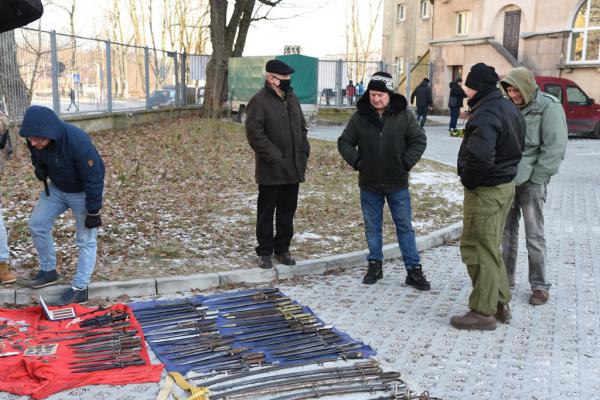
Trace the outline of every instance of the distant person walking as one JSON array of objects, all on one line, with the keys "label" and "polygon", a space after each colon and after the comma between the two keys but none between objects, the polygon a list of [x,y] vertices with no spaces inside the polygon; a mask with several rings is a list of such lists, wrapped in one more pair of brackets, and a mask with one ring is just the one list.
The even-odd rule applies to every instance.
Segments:
[{"label": "distant person walking", "polygon": [[526,121],[526,133],[525,146],[515,179],[516,189],[515,199],[508,215],[502,245],[504,261],[510,286],[514,287],[518,247],[519,221],[522,213],[524,222],[529,271],[529,281],[532,292],[529,301],[531,305],[543,305],[549,300],[549,290],[551,286],[546,277],[546,267],[547,251],[544,230],[544,215],[543,210],[546,199],[548,185],[552,176],[557,173],[566,151],[568,132],[565,114],[560,102],[557,98],[540,90],[531,71],[523,67],[513,69],[500,83],[511,100],[520,110]]},{"label": "distant person walking", "polygon": [[412,213],[409,189],[409,172],[420,159],[426,147],[426,137],[422,128],[420,128],[412,112],[408,110],[405,97],[393,91],[393,81],[391,75],[385,72],[377,72],[371,77],[365,94],[357,101],[357,110],[351,117],[338,141],[338,149],[345,161],[359,173],[360,198],[365,227],[365,233],[369,251],[367,258],[368,264],[367,272],[363,279],[363,284],[373,284],[383,277],[382,266],[383,260],[382,245],[383,204],[387,201],[396,229],[397,238],[407,274],[405,283],[420,290],[430,290],[430,284],[423,273],[412,223]]},{"label": "distant person walking", "polygon": [[458,154],[457,169],[464,188],[463,216],[463,229],[460,246],[461,258],[466,265],[473,287],[469,299],[469,312],[461,316],[453,316],[449,322],[457,329],[496,330],[496,319],[507,324],[511,317],[509,305],[511,294],[500,248],[505,222],[514,198],[514,182],[524,143],[525,123],[522,115],[510,101],[503,96],[497,86],[499,78],[493,67],[478,63],[472,67],[466,79],[465,88],[471,113],[466,125],[464,137]]},{"label": "distant person walking", "polygon": [[356,97],[357,101],[364,95],[365,89],[364,85],[362,81],[360,81],[356,86]]},{"label": "distant person walking", "polygon": [[411,95],[411,105],[415,102],[416,97],[416,108],[417,120],[420,124],[420,127],[423,128],[425,124],[428,110],[432,108],[433,104],[432,97],[432,92],[430,87],[428,78],[424,78],[421,82],[413,91]]},{"label": "distant person walking", "polygon": [[351,79],[346,87],[346,93],[347,101],[349,106],[353,106],[354,104],[354,98],[356,91],[355,87],[352,80]]},{"label": "distant person walking", "polygon": [[71,111],[71,107],[74,107],[76,111],[79,111],[78,105],[76,102],[76,94],[75,90],[71,88],[69,91],[69,93],[70,103],[67,109],[67,111]]},{"label": "distant person walking", "polygon": [[449,130],[451,131],[457,128],[457,122],[460,114],[460,110],[463,106],[464,99],[467,97],[461,85],[462,81],[462,77],[458,77],[449,84],[450,90],[449,96],[448,105],[450,112],[450,117]]},{"label": "distant person walking", "polygon": [[[265,86],[251,98],[247,108],[247,118],[245,126],[247,139],[255,154],[255,177],[258,189],[256,233],[258,244],[256,251],[258,256],[257,265],[261,268],[272,268],[272,254],[275,253],[277,260],[284,265],[295,265],[295,261],[291,256],[289,250],[294,231],[293,220],[297,206],[299,184],[305,180],[305,174],[310,148],[307,138],[307,127],[298,99],[291,86],[291,74],[295,71],[282,61],[274,59],[266,62]],[[273,236],[273,219],[275,215],[276,232]]]}]

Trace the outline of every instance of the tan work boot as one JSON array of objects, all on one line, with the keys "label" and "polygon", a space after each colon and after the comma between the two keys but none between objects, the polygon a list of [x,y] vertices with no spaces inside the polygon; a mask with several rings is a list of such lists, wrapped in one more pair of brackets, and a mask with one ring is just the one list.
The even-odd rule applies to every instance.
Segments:
[{"label": "tan work boot", "polygon": [[453,316],[450,321],[451,325],[456,329],[473,330],[483,330],[487,331],[496,329],[496,319],[494,315],[487,316],[479,313],[473,310],[472,310],[461,316]]},{"label": "tan work boot", "polygon": [[6,262],[0,262],[0,280],[2,284],[8,284],[16,282],[16,275],[11,272],[10,273],[10,268],[8,263]]},{"label": "tan work boot", "polygon": [[542,305],[546,303],[548,301],[549,297],[549,292],[544,290],[538,289],[536,289],[531,296],[529,302],[532,305]]}]

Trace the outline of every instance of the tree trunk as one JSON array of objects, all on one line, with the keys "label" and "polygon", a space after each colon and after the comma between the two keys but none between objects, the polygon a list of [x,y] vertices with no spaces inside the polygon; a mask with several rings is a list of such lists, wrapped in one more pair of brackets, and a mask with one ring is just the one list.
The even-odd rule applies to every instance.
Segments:
[{"label": "tree trunk", "polygon": [[0,33],[0,100],[5,101],[5,105],[9,114],[13,117],[22,116],[28,105],[28,90],[20,74],[16,51],[17,51],[17,46],[15,38],[15,30]]}]

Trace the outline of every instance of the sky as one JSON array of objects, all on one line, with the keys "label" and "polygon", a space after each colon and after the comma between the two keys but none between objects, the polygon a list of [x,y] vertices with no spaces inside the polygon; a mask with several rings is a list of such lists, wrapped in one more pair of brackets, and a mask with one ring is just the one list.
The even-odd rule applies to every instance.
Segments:
[{"label": "sky", "polygon": [[[323,57],[327,55],[345,53],[346,6],[347,0],[288,0],[286,4],[277,6],[270,15],[273,20],[256,22],[249,30],[245,48],[244,55],[273,55],[282,54],[285,45],[301,45],[303,54],[315,57]],[[104,1],[80,0],[76,16],[76,29],[79,35],[93,37],[104,22],[102,18],[103,14]],[[42,29],[66,33],[67,14],[54,7],[47,7],[42,18]],[[380,15],[371,48],[380,50],[382,24]],[[368,15],[364,15],[364,22],[368,25]],[[38,24],[34,23],[29,26],[35,29]],[[70,4],[69,0],[61,3]],[[366,0],[359,3],[368,3]],[[85,3],[85,7],[80,6]]]}]

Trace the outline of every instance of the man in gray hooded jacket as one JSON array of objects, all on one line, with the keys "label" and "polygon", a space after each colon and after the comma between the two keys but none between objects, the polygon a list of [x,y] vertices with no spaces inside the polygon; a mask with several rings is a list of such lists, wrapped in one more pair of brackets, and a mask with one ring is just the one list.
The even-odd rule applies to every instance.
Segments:
[{"label": "man in gray hooded jacket", "polygon": [[515,180],[516,190],[514,202],[507,218],[502,245],[503,257],[510,286],[514,288],[518,240],[519,223],[521,212],[524,219],[529,268],[529,280],[532,292],[529,302],[533,305],[545,304],[549,297],[549,284],[546,275],[546,245],[544,233],[544,220],[543,209],[547,193],[547,186],[552,175],[556,174],[565,153],[568,135],[565,113],[558,99],[540,90],[531,71],[523,67],[513,69],[500,83],[511,100],[520,110],[526,122],[525,148],[520,162]]}]

